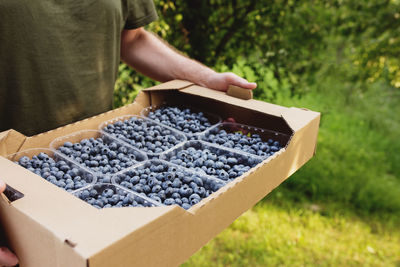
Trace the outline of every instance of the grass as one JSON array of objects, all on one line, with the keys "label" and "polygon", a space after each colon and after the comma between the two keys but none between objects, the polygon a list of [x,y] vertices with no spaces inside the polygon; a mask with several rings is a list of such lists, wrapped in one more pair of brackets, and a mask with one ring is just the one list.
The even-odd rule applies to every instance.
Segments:
[{"label": "grass", "polygon": [[[367,222],[352,214],[344,213],[331,207],[322,207],[318,205],[298,205],[291,203],[283,207],[273,202],[267,201],[258,204],[235,221],[229,228],[225,230],[181,266],[318,266],[400,266],[400,230],[392,226],[383,225],[379,219],[374,219]],[[324,215],[325,210],[330,210],[330,215]]]},{"label": "grass", "polygon": [[400,160],[398,151],[400,151],[400,121],[397,116],[400,112],[400,94],[380,83],[370,85],[367,92],[346,96],[340,88],[341,84],[335,80],[331,81],[329,79],[323,81],[325,88],[307,95],[300,99],[287,99],[281,102],[289,106],[305,106],[311,109],[321,111],[322,116],[316,157],[302,169],[290,178],[284,186],[307,197],[312,201],[332,201],[349,205],[361,213],[396,213],[400,218]]}]

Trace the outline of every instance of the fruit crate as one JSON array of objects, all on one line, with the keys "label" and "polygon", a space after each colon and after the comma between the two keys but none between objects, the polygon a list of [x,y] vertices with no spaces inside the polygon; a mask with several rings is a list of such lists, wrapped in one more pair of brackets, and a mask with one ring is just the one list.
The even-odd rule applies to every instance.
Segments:
[{"label": "fruit crate", "polygon": [[[99,130],[117,138],[146,153],[149,158],[159,157],[160,154],[174,148],[187,140],[186,135],[172,128],[146,118],[135,115],[124,115],[104,122],[99,125]],[[156,146],[157,141],[158,142],[168,147]],[[156,136],[150,133],[156,131],[161,132]],[[148,147],[152,145],[160,149],[159,152],[156,148]]]},{"label": "fruit crate", "polygon": [[[95,130],[82,130],[55,139],[50,143],[50,147],[54,150],[69,158],[78,164],[95,172],[98,177],[99,182],[106,182],[111,180],[111,175],[123,170],[148,159],[145,153],[140,151],[124,142],[121,141],[101,131]],[[89,147],[87,150],[79,153],[79,151],[82,151],[82,147]],[[89,141],[95,144],[90,148]],[[100,141],[98,143],[94,143],[95,139]]]},{"label": "fruit crate", "polygon": [[[97,180],[95,173],[79,165],[68,158],[48,148],[32,148],[34,149],[29,149],[16,153],[7,156],[7,158],[20,166],[29,170],[48,182],[71,193],[95,183]],[[54,166],[51,166],[53,162],[47,159],[54,160]],[[45,153],[48,157],[42,157]],[[71,182],[67,180],[71,178]],[[73,186],[69,185],[73,184]]]},{"label": "fruit crate", "polygon": [[[190,140],[194,139],[198,139],[198,136],[202,134],[210,128],[222,121],[221,117],[198,108],[185,106],[186,105],[169,105],[165,103],[159,105],[155,105],[144,108],[140,113],[141,116],[145,117],[175,129],[178,131],[183,132]],[[189,130],[185,132],[185,130],[180,130],[177,126],[177,122],[170,122],[164,121],[160,118],[150,118],[150,112],[154,112],[158,110],[164,108],[177,108],[181,111],[186,110],[190,110],[192,114],[203,114],[210,124],[210,126],[208,126],[203,130]],[[190,119],[186,119],[182,124],[190,122]]]},{"label": "fruit crate", "polygon": [[[219,145],[242,152],[245,152],[259,156],[265,159],[271,156],[280,150],[286,147],[290,140],[290,135],[270,130],[232,122],[224,122],[219,124],[218,124],[208,130],[200,136],[201,140]],[[252,141],[258,139],[257,143]],[[278,146],[275,142],[279,142]]]},{"label": "fruit crate", "polygon": [[112,183],[128,189],[139,194],[145,194],[148,198],[152,199],[161,205],[178,205],[185,209],[188,209],[196,205],[202,205],[201,202],[212,195],[226,184],[224,181],[206,175],[202,175],[196,172],[162,160],[157,159],[153,159],[137,165],[113,176]]},{"label": "fruit crate", "polygon": [[262,158],[251,154],[230,149],[217,145],[198,140],[190,140],[173,150],[162,154],[159,158],[177,165],[194,170],[202,174],[204,174],[226,181],[231,181],[241,176],[263,161]]}]

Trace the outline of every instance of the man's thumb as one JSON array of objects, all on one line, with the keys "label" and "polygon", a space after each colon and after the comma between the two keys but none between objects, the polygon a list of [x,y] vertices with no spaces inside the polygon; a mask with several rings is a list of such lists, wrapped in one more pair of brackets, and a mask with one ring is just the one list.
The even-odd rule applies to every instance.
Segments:
[{"label": "man's thumb", "polygon": [[0,266],[14,266],[18,264],[18,259],[8,248],[4,247],[0,247]]},{"label": "man's thumb", "polygon": [[4,192],[5,188],[6,188],[6,184],[0,179],[0,193]]}]

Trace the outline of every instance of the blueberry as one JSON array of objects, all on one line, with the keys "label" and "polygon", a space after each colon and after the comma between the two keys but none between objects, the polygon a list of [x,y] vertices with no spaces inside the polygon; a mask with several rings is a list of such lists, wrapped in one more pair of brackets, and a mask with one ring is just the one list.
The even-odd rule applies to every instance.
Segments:
[{"label": "blueberry", "polygon": [[174,205],[175,204],[175,200],[172,198],[168,198],[164,201],[164,205]]},{"label": "blueberry", "polygon": [[[25,165],[24,167],[59,187],[63,188],[69,192],[73,191],[74,189],[78,189],[86,185],[86,180],[75,179],[75,177],[79,177],[80,172],[85,175],[85,179],[87,179],[90,183],[94,179],[85,172],[81,171],[77,168],[71,163],[65,161],[58,158],[55,160],[45,153],[42,152],[37,155],[34,155],[31,160],[27,157],[23,157],[16,163]],[[32,167],[36,165],[36,168]]]},{"label": "blueberry", "polygon": [[180,179],[177,178],[173,180],[175,181],[172,182],[172,186],[176,188],[180,188],[182,185],[182,181],[181,183]]},{"label": "blueberry", "polygon": [[175,199],[180,199],[181,197],[179,193],[175,192],[173,193],[172,193],[171,197]]},{"label": "blueberry", "polygon": [[156,185],[152,187],[152,191],[153,193],[157,193],[161,191],[162,189],[160,185]]},{"label": "blueberry", "polygon": [[170,126],[186,133],[191,134],[196,133],[202,131],[207,127],[212,126],[205,114],[201,112],[195,112],[189,109],[181,109],[177,107],[162,107],[154,111],[149,111],[148,117],[153,120],[160,122],[168,126]]},{"label": "blueberry", "polygon": [[[145,193],[149,193],[152,192],[152,188],[150,186],[146,185],[145,185],[141,188],[143,188],[143,192]],[[160,188],[159,192],[161,190],[161,186]]]},{"label": "blueberry", "polygon": [[175,203],[176,204],[180,206],[182,205],[182,200],[180,198],[176,198],[174,199]]},{"label": "blueberry", "polygon": [[187,210],[191,207],[188,203],[183,203],[182,205],[182,209],[183,207],[186,211]]}]

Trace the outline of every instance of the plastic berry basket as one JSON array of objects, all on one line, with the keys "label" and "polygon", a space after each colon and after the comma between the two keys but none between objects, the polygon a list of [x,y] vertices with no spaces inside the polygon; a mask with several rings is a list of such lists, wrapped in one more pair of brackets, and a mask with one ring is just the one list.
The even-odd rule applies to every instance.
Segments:
[{"label": "plastic berry basket", "polygon": [[[166,151],[174,148],[187,140],[186,136],[182,132],[149,119],[135,115],[124,115],[102,123],[98,126],[100,130],[146,153],[149,158],[159,157],[160,154]],[[119,121],[127,125],[124,130],[120,129],[122,125],[117,125]],[[152,148],[148,148],[147,146],[153,146]]]},{"label": "plastic berry basket", "polygon": [[[93,184],[97,182],[97,178],[95,174],[89,170],[79,165],[68,158],[48,148],[32,148],[34,149],[29,149],[16,153],[8,155],[7,158],[17,164],[33,172],[45,180],[71,193],[75,191]],[[48,164],[42,165],[35,161],[32,167],[30,163],[24,166],[18,163],[21,158],[25,157],[30,160],[36,156],[36,157],[41,153],[45,153],[50,158],[54,160],[54,164],[48,160],[44,159],[39,161],[41,161]],[[68,186],[68,184],[73,184],[73,186]],[[39,166],[42,170],[38,171]],[[71,181],[67,182],[69,178]]]},{"label": "plastic berry basket", "polygon": [[[209,129],[199,137],[201,140],[219,145],[242,152],[246,152],[252,154],[263,157],[264,159],[269,157],[281,149],[286,147],[291,137],[290,135],[270,130],[255,127],[243,124],[227,122],[223,122]],[[218,138],[218,134],[224,132],[229,135],[234,135],[234,142],[231,138],[229,141],[223,138]],[[252,137],[258,135],[261,140],[256,143],[251,142]],[[278,146],[274,145],[276,141],[280,144]],[[264,152],[257,155],[257,151]],[[244,140],[244,144],[240,142]]]},{"label": "plastic berry basket", "polygon": [[[80,199],[93,206],[100,209],[103,208],[126,207],[154,207],[161,206],[160,204],[140,194],[138,194],[127,189],[114,184],[102,183],[97,183],[99,184],[94,184],[76,191],[73,194]],[[114,197],[115,194],[118,197]]]},{"label": "plastic berry basket", "polygon": [[[211,125],[206,129],[202,131],[194,132],[188,132],[182,131],[178,129],[173,125],[169,125],[164,122],[160,120],[159,123],[163,124],[184,133],[190,140],[197,139],[199,135],[203,134],[205,132],[209,129],[222,121],[221,117],[198,108],[190,107],[183,105],[169,105],[166,103],[164,103],[160,105],[155,105],[144,108],[140,113],[141,116],[148,118],[153,121],[154,119],[149,118],[149,113],[165,107],[176,107],[182,110],[185,109],[190,109],[193,113],[197,113],[202,112],[204,115],[208,120]],[[157,123],[158,121],[155,120]]]},{"label": "plastic berry basket", "polygon": [[168,162],[163,160],[153,159],[137,165],[113,176],[112,183],[128,189],[138,193],[144,193],[147,197],[152,199],[162,205],[178,205],[185,209],[189,209],[221,188],[225,186],[226,182],[207,175],[202,175],[194,171]]},{"label": "plastic berry basket", "polygon": [[[82,130],[68,135],[57,138],[51,142],[50,147],[54,150],[82,166],[96,173],[97,176],[102,177],[105,175],[111,175],[147,159],[146,154],[127,144],[101,131],[95,130]],[[88,142],[94,142],[92,148],[83,150],[83,147],[89,147]],[[65,148],[66,142],[73,146],[67,150]]]},{"label": "plastic berry basket", "polygon": [[[159,158],[177,165],[194,170],[202,174],[205,174],[226,181],[231,181],[242,175],[263,161],[263,157],[256,156],[248,153],[235,150],[198,140],[192,140],[187,142],[175,149],[162,154]],[[201,152],[200,157],[196,157],[198,152]]]}]

